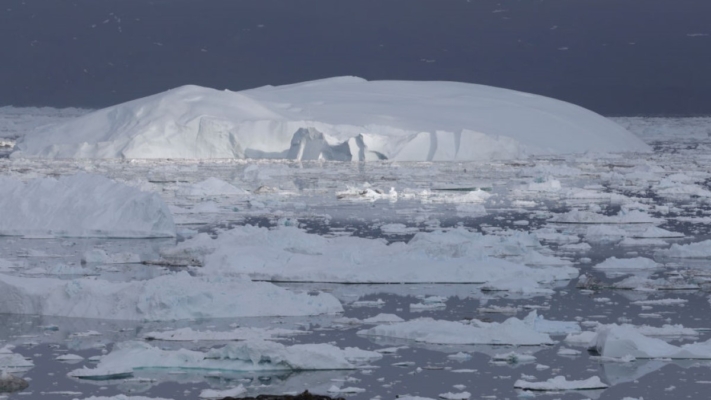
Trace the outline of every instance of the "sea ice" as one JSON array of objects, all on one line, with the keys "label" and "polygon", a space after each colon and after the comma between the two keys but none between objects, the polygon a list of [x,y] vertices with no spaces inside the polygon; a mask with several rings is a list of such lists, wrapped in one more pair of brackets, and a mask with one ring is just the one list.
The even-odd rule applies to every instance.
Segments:
[{"label": "sea ice", "polygon": [[327,344],[303,344],[288,346],[279,343],[257,340],[239,341],[203,352],[184,349],[174,350],[163,350],[146,343],[135,341],[116,343],[112,352],[102,358],[96,368],[92,369],[83,368],[69,372],[69,376],[96,379],[113,374],[117,371],[133,371],[139,369],[190,369],[232,371],[293,371],[355,369],[361,364],[382,358],[380,353],[350,347],[343,349]]},{"label": "sea ice", "polygon": [[697,258],[702,259],[707,258],[711,258],[711,240],[707,240],[700,242],[692,243],[684,245],[677,244],[673,244],[669,249],[657,251],[655,254],[656,255],[672,258]]},{"label": "sea ice", "polygon": [[[168,259],[199,259],[204,266],[200,273],[207,275],[216,274],[249,274],[253,279],[279,281],[365,283],[482,283],[515,277],[542,283],[576,278],[578,274],[576,269],[559,259],[542,255],[535,250],[541,247],[533,235],[517,234],[506,237],[486,236],[463,229],[418,233],[407,243],[395,243],[388,245],[385,241],[352,237],[327,238],[287,226],[271,229],[243,226],[222,233],[214,240],[206,234],[200,234],[162,253]],[[510,261],[498,257],[508,257]]]},{"label": "sea ice", "polygon": [[0,185],[3,189],[3,194],[0,198],[0,207],[3,211],[3,218],[0,218],[0,235],[78,237],[146,238],[155,237],[175,237],[175,228],[171,213],[161,197],[153,193],[147,193],[98,175],[79,174],[57,178],[39,178],[24,182],[14,178],[0,177]]},{"label": "sea ice", "polygon": [[472,324],[464,324],[460,322],[439,320],[428,318],[422,318],[400,323],[376,326],[370,329],[358,331],[358,335],[388,337],[412,340],[425,343],[444,344],[462,344],[519,345],[548,345],[554,343],[547,334],[535,331],[531,326],[516,318],[510,318],[501,323],[487,323],[472,319]]},{"label": "sea ice", "polygon": [[206,180],[185,186],[178,189],[177,193],[183,196],[191,197],[224,196],[234,196],[247,195],[250,193],[233,185],[214,177],[211,177]]},{"label": "sea ice", "polygon": [[595,269],[608,270],[645,270],[658,268],[660,265],[653,260],[641,257],[633,258],[619,259],[615,257],[611,257],[594,266]]},{"label": "sea ice", "polygon": [[269,329],[250,327],[244,327],[236,328],[231,331],[196,331],[189,327],[174,330],[157,332],[150,332],[143,335],[143,339],[150,340],[175,341],[228,341],[251,340],[261,339],[266,340],[307,333],[304,331],[276,328]]},{"label": "sea ice", "polygon": [[599,377],[594,376],[584,380],[573,380],[569,381],[563,376],[557,376],[546,381],[538,382],[532,382],[524,380],[517,380],[514,384],[514,388],[533,391],[555,391],[578,390],[587,390],[604,389],[609,386],[603,383],[602,383]]},{"label": "sea ice", "polygon": [[0,371],[5,370],[9,371],[18,370],[25,370],[33,368],[34,366],[33,362],[26,359],[21,355],[12,351],[14,347],[9,345],[0,348]]},{"label": "sea ice", "polygon": [[248,280],[191,277],[186,271],[142,281],[114,282],[93,278],[66,280],[47,278],[24,278],[0,274],[0,313],[33,314],[70,317],[127,320],[165,320],[203,318],[219,318],[253,316],[288,316],[342,313],[340,302],[333,295],[323,293],[313,296],[306,293],[298,294],[265,282],[252,282]]},{"label": "sea ice", "polygon": [[591,345],[602,357],[617,358],[630,357],[644,359],[711,359],[711,341],[690,343],[679,346],[672,345],[660,339],[645,336],[636,329],[628,325],[620,325],[612,324],[599,327],[594,340]]},{"label": "sea ice", "polygon": [[635,151],[650,152],[650,147],[616,123],[575,105],[540,96],[480,85],[450,82],[368,81],[354,77],[340,77],[277,87],[268,86],[239,92],[221,91],[195,86],[185,86],[97,111],[77,118],[28,133],[17,141],[13,157],[90,158],[281,158],[303,160],[367,161],[384,159],[418,161],[511,159],[531,154]]},{"label": "sea ice", "polygon": [[237,387],[225,390],[221,390],[207,389],[201,391],[199,397],[205,399],[222,399],[228,397],[236,397],[241,395],[247,391],[242,384]]}]

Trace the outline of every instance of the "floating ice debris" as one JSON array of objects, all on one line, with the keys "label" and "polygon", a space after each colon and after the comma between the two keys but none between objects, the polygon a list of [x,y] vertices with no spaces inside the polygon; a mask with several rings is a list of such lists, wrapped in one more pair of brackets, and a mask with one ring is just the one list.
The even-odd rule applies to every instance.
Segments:
[{"label": "floating ice debris", "polygon": [[361,388],[354,387],[350,387],[340,388],[334,385],[332,385],[328,390],[329,393],[339,393],[352,394],[365,392],[365,389]]},{"label": "floating ice debris", "polygon": [[631,236],[634,238],[648,239],[657,238],[684,238],[685,236],[684,234],[677,232],[668,231],[668,230],[656,227],[650,227],[640,233],[634,234]]},{"label": "floating ice debris", "polygon": [[380,307],[384,305],[385,303],[386,302],[381,299],[376,299],[378,300],[361,300],[351,303],[351,306],[356,307]]},{"label": "floating ice debris", "polygon": [[205,399],[222,399],[228,397],[235,397],[244,394],[246,390],[243,385],[240,385],[231,389],[223,390],[205,389],[200,392],[199,397]]},{"label": "floating ice debris", "polygon": [[515,352],[507,352],[509,353],[496,354],[492,357],[492,361],[497,362],[503,362],[511,364],[519,364],[532,362],[536,360],[535,356],[528,354],[522,354]]},{"label": "floating ice debris", "polygon": [[55,360],[59,361],[68,362],[78,362],[84,360],[84,359],[85,358],[75,354],[64,354],[55,358]]},{"label": "floating ice debris", "polygon": [[448,360],[449,359],[460,361],[465,361],[471,359],[472,357],[470,354],[461,352],[457,352],[459,353],[452,354],[447,356]]},{"label": "floating ice debris", "polygon": [[69,281],[49,278],[23,278],[0,274],[0,313],[31,314],[86,318],[133,320],[166,320],[200,318],[218,318],[252,316],[288,316],[342,313],[340,302],[332,295],[321,293],[315,296],[306,293],[298,294],[266,282],[253,282],[242,279],[212,279],[191,277],[186,271],[142,281],[115,282],[91,278],[84,278]]},{"label": "floating ice debris", "polygon": [[126,366],[103,367],[100,369],[90,369],[85,366],[83,368],[71,371],[68,376],[80,379],[103,381],[104,380],[116,380],[129,378],[133,376],[133,368]]},{"label": "floating ice debris", "polygon": [[115,264],[138,263],[142,262],[138,254],[130,253],[123,253],[107,254],[106,250],[95,248],[84,253],[81,260],[82,264]]},{"label": "floating ice debris", "polygon": [[148,238],[153,237],[175,237],[175,228],[171,214],[167,206],[157,194],[144,192],[98,175],[79,174],[58,178],[39,178],[25,182],[7,177],[0,177],[0,184],[3,188],[3,195],[0,199],[0,207],[3,211],[3,217],[0,221],[0,235],[76,237]]},{"label": "floating ice debris", "polygon": [[700,288],[698,284],[687,282],[682,279],[666,279],[662,278],[658,279],[651,279],[641,276],[631,276],[613,284],[611,287],[615,289],[644,291],[663,290],[697,290]]},{"label": "floating ice debris", "polygon": [[658,305],[662,306],[677,305],[683,305],[689,301],[685,299],[674,298],[676,299],[668,298],[667,299],[649,300],[645,300],[633,301],[632,304],[643,306],[651,306]]},{"label": "floating ice debris", "polygon": [[631,357],[641,359],[711,359],[711,341],[690,343],[679,346],[672,345],[660,339],[645,336],[631,326],[611,324],[599,327],[595,339],[590,345],[603,357],[616,358]]},{"label": "floating ice debris", "polygon": [[353,200],[372,201],[381,200],[398,201],[398,192],[393,188],[386,192],[382,190],[368,187],[362,189],[358,188],[350,187],[345,190],[336,193],[337,199],[348,200]]},{"label": "floating ice debris", "polygon": [[599,244],[616,243],[620,241],[627,236],[627,232],[615,225],[594,225],[587,227],[584,235],[587,242]]},{"label": "floating ice debris", "polygon": [[[506,278],[529,279],[538,282],[548,282],[577,278],[577,269],[567,266],[562,260],[551,257],[542,260],[542,255],[535,250],[541,246],[534,236],[519,233],[504,237],[487,236],[461,228],[445,232],[441,231],[418,233],[407,243],[395,243],[387,245],[386,241],[353,237],[327,238],[306,232],[295,227],[280,227],[271,229],[243,226],[221,233],[216,240],[203,233],[180,244],[175,248],[162,252],[165,259],[203,259],[201,274],[249,274],[253,279],[279,281],[365,283],[484,283]],[[536,265],[544,264],[534,268],[526,266],[529,261]]]},{"label": "floating ice debris", "polygon": [[556,355],[563,356],[576,356],[581,354],[581,351],[576,350],[572,349],[564,348],[560,347]]},{"label": "floating ice debris", "polygon": [[480,307],[476,310],[481,313],[492,313],[511,314],[515,314],[519,311],[519,307],[497,306],[489,306],[485,307]]},{"label": "floating ice debris", "polygon": [[456,393],[446,392],[448,393],[439,394],[438,397],[445,400],[466,400],[470,398],[471,394],[470,393],[465,391],[465,392]]},{"label": "floating ice debris", "polygon": [[577,345],[589,345],[592,341],[596,339],[597,335],[595,332],[587,331],[583,331],[585,332],[573,333],[569,334],[565,337],[564,341],[567,343]]},{"label": "floating ice debris", "polygon": [[409,348],[406,346],[401,346],[397,347],[391,347],[374,350],[377,352],[383,354],[393,354],[400,350]]},{"label": "floating ice debris", "polygon": [[560,321],[546,320],[544,317],[537,314],[537,310],[532,310],[523,320],[523,322],[538,332],[555,335],[559,335],[580,332],[581,329],[578,323],[574,321]]},{"label": "floating ice debris", "polygon": [[517,380],[514,384],[514,388],[533,391],[556,391],[579,390],[587,390],[604,389],[609,386],[600,381],[599,377],[594,376],[584,380],[575,380],[569,381],[563,376],[557,376],[546,381],[538,382],[532,382],[524,380]]},{"label": "floating ice debris", "polygon": [[276,328],[262,328],[246,327],[236,328],[231,331],[196,331],[189,327],[174,330],[158,332],[152,332],[144,334],[143,338],[147,340],[178,341],[229,341],[252,340],[260,339],[266,340],[307,333],[304,331]]},{"label": "floating ice debris", "polygon": [[369,81],[354,77],[340,77],[277,87],[268,86],[239,92],[222,91],[194,86],[185,86],[97,111],[63,123],[37,130],[17,140],[15,157],[90,158],[279,158],[283,159],[361,161],[386,159],[403,161],[482,160],[518,158],[530,154],[637,151],[648,152],[651,148],[616,123],[578,106],[545,97],[486,86],[451,82]]},{"label": "floating ice debris", "polygon": [[211,177],[206,180],[185,186],[178,189],[177,193],[184,196],[193,197],[220,196],[234,196],[247,195],[250,193],[233,185],[214,177]]},{"label": "floating ice debris", "polygon": [[552,289],[541,287],[536,279],[524,277],[511,277],[511,278],[496,280],[485,284],[481,286],[481,291],[503,291],[530,296],[542,296],[551,295],[555,293]]},{"label": "floating ice debris", "polygon": [[361,321],[366,324],[378,324],[395,323],[404,322],[404,320],[397,315],[384,313],[381,313],[375,316],[365,319]]},{"label": "floating ice debris", "polygon": [[381,358],[382,354],[350,347],[343,349],[327,344],[303,344],[288,346],[273,342],[256,340],[236,342],[204,352],[183,349],[175,350],[163,350],[146,343],[134,341],[118,343],[112,352],[103,357],[95,369],[82,369],[69,372],[69,376],[80,377],[85,379],[103,377],[114,371],[132,371],[136,369],[191,369],[233,371],[290,371],[356,369],[360,364]]},{"label": "floating ice debris", "polygon": [[441,344],[483,344],[502,345],[506,344],[515,345],[545,345],[554,343],[547,334],[535,331],[531,326],[516,318],[510,318],[501,323],[487,323],[472,319],[471,324],[464,324],[459,322],[439,320],[428,318],[422,318],[401,323],[377,326],[370,329],[358,331],[358,335],[390,337],[411,340],[418,342]]},{"label": "floating ice debris", "polygon": [[0,393],[10,393],[20,391],[25,389],[29,387],[29,383],[24,379],[17,377],[13,375],[9,372],[1,368],[0,369]]},{"label": "floating ice debris", "polygon": [[608,270],[639,270],[654,269],[661,266],[653,260],[643,257],[620,259],[615,257],[611,257],[594,266],[595,269]]},{"label": "floating ice debris", "polygon": [[655,255],[673,258],[695,258],[702,259],[711,258],[711,240],[705,240],[707,241],[698,242],[684,245],[674,244],[667,250],[661,250],[655,253]]},{"label": "floating ice debris", "polygon": [[664,221],[661,219],[652,217],[644,211],[634,210],[626,212],[622,210],[616,215],[609,216],[580,210],[573,210],[566,213],[555,216],[550,222],[570,224],[658,224]]},{"label": "floating ice debris", "polygon": [[21,355],[13,352],[14,347],[10,345],[6,345],[0,349],[0,371],[5,370],[9,371],[18,370],[25,370],[33,368],[34,366],[33,362],[26,359]]},{"label": "floating ice debris", "polygon": [[434,310],[443,309],[447,307],[446,303],[442,302],[428,302],[426,301],[421,303],[411,303],[409,307],[411,311],[421,311]]}]

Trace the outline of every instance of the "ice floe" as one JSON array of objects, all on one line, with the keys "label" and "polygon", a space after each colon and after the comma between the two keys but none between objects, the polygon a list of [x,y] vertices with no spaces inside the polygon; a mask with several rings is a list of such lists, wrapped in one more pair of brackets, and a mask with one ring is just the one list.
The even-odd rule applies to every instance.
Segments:
[{"label": "ice floe", "polygon": [[381,325],[365,330],[358,331],[359,335],[397,338],[411,340],[418,342],[438,344],[462,344],[515,345],[549,345],[554,343],[548,335],[537,331],[531,326],[516,318],[510,318],[501,323],[489,323],[473,320],[469,324],[453,321],[436,320],[429,318],[422,318],[400,323],[385,325]]},{"label": "ice floe", "polygon": [[8,371],[21,370],[25,370],[33,368],[34,366],[33,362],[26,359],[21,355],[12,351],[14,347],[10,345],[6,345],[0,349],[0,371],[4,370]]},{"label": "ice floe", "polygon": [[416,161],[504,159],[521,157],[526,154],[634,151],[650,151],[649,146],[617,124],[592,112],[571,104],[540,96],[480,85],[446,82],[368,81],[353,77],[341,77],[276,87],[269,86],[239,92],[221,91],[195,86],[186,86],[101,110],[27,134],[17,141],[15,157],[96,158],[279,158],[303,160],[409,160]]},{"label": "ice floe", "polygon": [[83,368],[69,372],[69,376],[87,379],[98,379],[116,375],[116,371],[131,372],[140,369],[190,369],[232,371],[291,371],[356,369],[359,365],[382,358],[382,354],[350,347],[343,349],[327,344],[304,344],[288,346],[273,342],[257,340],[251,340],[240,342],[235,342],[203,352],[184,349],[174,350],[163,350],[144,342],[133,341],[118,343],[112,352],[102,358],[98,365],[93,369]]},{"label": "ice floe", "polygon": [[3,211],[3,216],[0,220],[0,235],[76,237],[146,238],[153,237],[175,237],[175,228],[171,213],[161,197],[156,194],[144,192],[98,175],[79,174],[58,178],[39,178],[24,182],[15,178],[0,177],[0,184],[3,188],[3,194],[0,198],[0,207]]},{"label": "ice floe", "polygon": [[114,282],[92,278],[75,279],[70,281],[50,278],[24,278],[0,274],[0,313],[29,314],[87,318],[130,320],[169,320],[214,317],[316,315],[342,312],[342,308],[339,301],[331,295],[322,293],[311,295],[304,293],[298,294],[268,283],[234,279],[202,278],[191,277],[186,271],[142,281]]},{"label": "ice floe", "polygon": [[678,244],[673,244],[669,249],[657,251],[656,255],[672,258],[698,258],[700,259],[711,258],[711,240],[708,240],[684,245]]},{"label": "ice floe", "polygon": [[259,339],[264,340],[280,338],[306,333],[305,331],[276,328],[269,329],[252,327],[236,328],[230,331],[196,331],[189,327],[174,330],[157,332],[150,332],[143,335],[143,339],[150,340],[175,341],[233,341],[254,340]]},{"label": "ice floe", "polygon": [[557,376],[546,381],[536,382],[532,382],[524,380],[517,380],[514,384],[514,388],[532,391],[557,391],[580,390],[589,390],[604,389],[608,387],[608,385],[602,382],[599,377],[594,376],[584,380],[573,380],[569,381],[563,376]]},{"label": "ice floe", "polygon": [[660,265],[653,260],[647,258],[641,257],[623,259],[619,259],[615,257],[611,257],[594,266],[595,269],[608,270],[645,270],[658,268]]},{"label": "ice floe", "polygon": [[698,342],[676,346],[668,343],[661,339],[646,336],[632,326],[611,324],[598,328],[596,335],[590,345],[603,357],[609,358],[656,359],[711,359],[711,342]]},{"label": "ice floe", "polygon": [[444,232],[418,233],[407,243],[394,243],[388,246],[385,241],[350,237],[327,238],[292,227],[272,229],[244,226],[224,232],[215,240],[204,233],[162,252],[167,259],[195,258],[201,259],[202,273],[208,275],[216,273],[248,274],[254,279],[280,281],[367,283],[419,283],[428,282],[485,283],[507,278],[528,279],[539,283],[577,278],[577,269],[568,266],[569,262],[540,254],[535,250],[541,246],[533,236],[522,234],[505,237],[487,236],[461,229]]},{"label": "ice floe", "polygon": [[223,390],[205,389],[200,392],[199,397],[205,399],[222,399],[228,397],[234,397],[239,396],[245,393],[247,391],[243,385],[238,386],[230,389]]}]

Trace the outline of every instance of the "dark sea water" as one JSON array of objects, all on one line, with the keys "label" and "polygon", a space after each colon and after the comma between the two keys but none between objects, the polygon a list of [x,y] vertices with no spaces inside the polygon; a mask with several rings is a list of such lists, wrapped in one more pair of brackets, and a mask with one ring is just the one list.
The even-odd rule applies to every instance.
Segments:
[{"label": "dark sea water", "polygon": [[102,107],[187,84],[239,90],[268,84],[276,85],[341,75],[355,75],[370,79],[449,80],[493,85],[541,94],[576,103],[606,115],[711,115],[711,2],[703,0],[238,0],[3,0],[0,9],[0,105]]}]

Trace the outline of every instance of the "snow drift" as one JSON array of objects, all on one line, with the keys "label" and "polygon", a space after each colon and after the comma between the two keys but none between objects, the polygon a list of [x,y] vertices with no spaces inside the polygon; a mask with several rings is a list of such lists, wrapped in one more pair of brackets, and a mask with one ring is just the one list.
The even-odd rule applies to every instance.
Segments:
[{"label": "snow drift", "polygon": [[78,174],[57,179],[51,178],[40,178],[25,182],[7,177],[0,177],[0,187],[4,188],[0,200],[0,209],[2,213],[0,220],[0,235],[39,236],[80,237],[148,238],[153,237],[175,237],[175,228],[172,216],[168,208],[159,195],[142,191],[97,175]]},{"label": "snow drift", "polygon": [[89,158],[272,158],[304,160],[364,161],[386,159],[406,161],[482,160],[520,158],[526,154],[637,151],[650,151],[646,144],[616,123],[578,106],[545,97],[487,86],[450,82],[368,81],[354,77],[342,77],[276,87],[268,86],[239,92],[221,91],[195,86],[185,86],[97,111],[90,114],[27,134],[17,142],[14,157]]},{"label": "snow drift", "polygon": [[191,277],[186,271],[142,281],[114,282],[92,278],[84,278],[71,281],[51,278],[24,278],[0,274],[0,313],[17,314],[31,314],[68,317],[125,320],[172,320],[202,318],[222,318],[264,316],[292,316],[334,314],[343,311],[340,302],[330,294],[310,295],[306,293],[295,293],[268,283],[245,280],[204,279]]}]

